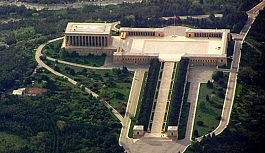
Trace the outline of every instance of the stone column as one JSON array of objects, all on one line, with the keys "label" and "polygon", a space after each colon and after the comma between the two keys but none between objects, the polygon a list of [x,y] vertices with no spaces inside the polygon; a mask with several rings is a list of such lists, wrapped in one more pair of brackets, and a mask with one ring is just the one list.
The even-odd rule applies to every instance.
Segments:
[{"label": "stone column", "polygon": [[79,36],[75,36],[77,37],[77,46],[80,46],[80,37]]},{"label": "stone column", "polygon": [[103,45],[102,41],[103,37],[101,35],[100,38],[100,46],[103,47]]},{"label": "stone column", "polygon": [[91,36],[88,36],[88,46],[91,46]]}]

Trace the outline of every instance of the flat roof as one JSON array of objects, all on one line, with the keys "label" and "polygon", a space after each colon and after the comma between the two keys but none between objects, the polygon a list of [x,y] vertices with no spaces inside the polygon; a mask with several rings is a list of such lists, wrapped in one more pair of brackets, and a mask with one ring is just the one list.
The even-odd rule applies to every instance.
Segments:
[{"label": "flat roof", "polygon": [[134,125],[133,131],[134,130],[144,130],[144,126],[142,125]]},{"label": "flat roof", "polygon": [[[121,47],[124,51],[115,55],[133,55],[137,56],[140,55],[145,56],[149,56],[158,55],[160,60],[169,61],[179,61],[183,55],[187,56],[218,57],[222,57],[227,55],[224,51],[226,48],[226,44],[225,39],[213,37],[187,37],[185,36],[187,29],[191,28],[180,26],[169,26],[171,27],[164,27],[164,31],[165,37],[141,36],[127,36],[125,40],[120,39],[120,37],[113,37],[113,46],[117,47]],[[221,31],[227,32],[230,30],[224,29],[218,29]],[[177,37],[173,37],[174,34]],[[201,28],[197,30],[202,30]],[[210,30],[212,29],[207,29]]]},{"label": "flat roof", "polygon": [[159,32],[163,32],[164,30],[164,28],[134,28],[126,27],[122,27],[121,29],[120,27],[120,32],[127,31],[132,31],[147,32],[155,32],[155,31]]},{"label": "flat roof", "polygon": [[178,126],[168,126],[168,131],[177,131],[178,130]]},{"label": "flat roof", "polygon": [[20,89],[13,90],[12,94],[15,95],[22,95],[25,90],[25,88],[18,88]]},{"label": "flat roof", "polygon": [[67,34],[109,34],[112,28],[112,23],[80,23],[68,22],[65,32]]},{"label": "flat roof", "polygon": [[221,33],[226,32],[230,33],[230,30],[228,29],[192,29],[190,28],[185,31],[190,32],[198,32],[205,33],[209,32],[214,33]]}]

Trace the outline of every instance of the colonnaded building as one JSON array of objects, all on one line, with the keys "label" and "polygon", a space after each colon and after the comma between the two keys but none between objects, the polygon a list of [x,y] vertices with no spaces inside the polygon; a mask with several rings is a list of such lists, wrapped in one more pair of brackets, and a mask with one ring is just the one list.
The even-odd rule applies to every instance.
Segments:
[{"label": "colonnaded building", "polygon": [[86,55],[90,54],[99,55],[105,54],[108,56],[113,56],[113,63],[118,64],[127,64],[131,63],[140,64],[147,64],[153,58],[158,58],[162,61],[179,61],[181,57],[188,57],[190,60],[190,64],[197,65],[214,65],[221,66],[227,64],[227,56],[226,54],[228,45],[228,41],[230,38],[230,30],[226,29],[193,29],[181,26],[172,26],[161,28],[135,28],[121,27],[119,31],[121,36],[112,36],[113,23],[75,23],[69,22],[66,28],[64,40],[62,45],[69,53],[75,51],[80,55]]}]

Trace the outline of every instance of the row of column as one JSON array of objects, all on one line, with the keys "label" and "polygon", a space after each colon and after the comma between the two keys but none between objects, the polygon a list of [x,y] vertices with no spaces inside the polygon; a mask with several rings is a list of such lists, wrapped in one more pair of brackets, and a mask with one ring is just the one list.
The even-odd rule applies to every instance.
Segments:
[{"label": "row of column", "polygon": [[67,47],[68,46],[91,46],[100,47],[104,47],[108,45],[107,40],[108,40],[106,36],[66,36]]},{"label": "row of column", "polygon": [[128,32],[128,35],[133,36],[155,36],[155,32],[137,32],[133,31],[135,32]]},{"label": "row of column", "polygon": [[222,37],[222,34],[220,33],[195,33],[195,37]]}]

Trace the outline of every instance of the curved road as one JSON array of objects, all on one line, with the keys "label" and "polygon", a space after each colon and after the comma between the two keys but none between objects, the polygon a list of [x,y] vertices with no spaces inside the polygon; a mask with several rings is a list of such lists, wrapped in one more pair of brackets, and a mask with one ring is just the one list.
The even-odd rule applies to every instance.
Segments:
[{"label": "curved road", "polygon": [[[43,48],[46,45],[52,42],[62,39],[64,37],[60,37],[49,41],[40,45],[37,49],[35,53],[35,60],[37,61],[38,65],[45,68],[49,71],[58,76],[62,77],[67,78],[67,80],[71,83],[75,85],[77,85],[77,82],[70,78],[56,71],[44,63],[40,58],[41,55],[42,57],[42,53],[41,52]],[[123,126],[123,118],[121,114],[108,103],[105,100],[101,99],[100,102],[101,102],[108,108],[112,110],[112,112],[118,119],[121,123]],[[97,98],[99,97],[96,93],[85,87],[85,91],[90,94]],[[94,67],[88,67],[91,68],[96,68]],[[80,87],[82,86],[81,84]],[[75,64],[74,66],[76,66]]]}]

